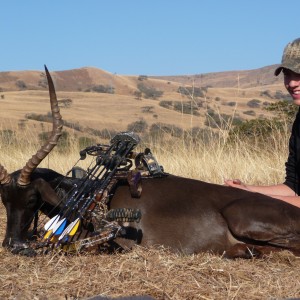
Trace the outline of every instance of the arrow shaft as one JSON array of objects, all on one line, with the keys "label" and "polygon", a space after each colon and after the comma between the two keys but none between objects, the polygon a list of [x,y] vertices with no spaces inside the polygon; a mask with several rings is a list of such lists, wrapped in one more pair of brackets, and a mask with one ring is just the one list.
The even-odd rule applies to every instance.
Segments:
[{"label": "arrow shaft", "polygon": [[[52,236],[56,236],[59,235],[57,245],[68,240],[76,234],[80,226],[81,219],[89,208],[94,209],[96,205],[92,205],[98,195],[102,196],[104,191],[114,176],[123,160],[136,144],[131,141],[125,140],[116,140],[103,155],[97,157],[96,164],[88,173],[88,174],[78,189],[73,202],[72,200],[73,205],[70,205],[64,213],[64,218],[71,214],[80,204],[81,201],[86,198],[77,214],[76,219],[66,227],[67,220],[64,222],[58,221],[59,226],[53,228],[52,232]],[[110,158],[109,154],[115,149],[114,155]]]}]

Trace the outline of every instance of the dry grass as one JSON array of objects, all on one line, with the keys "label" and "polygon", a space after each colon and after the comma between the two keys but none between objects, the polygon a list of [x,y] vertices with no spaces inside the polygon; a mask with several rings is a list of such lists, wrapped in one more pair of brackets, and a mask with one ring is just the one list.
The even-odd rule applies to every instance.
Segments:
[{"label": "dry grass", "polygon": [[298,272],[300,265],[299,260],[287,252],[271,255],[264,260],[241,260],[229,261],[207,253],[189,256],[170,253],[163,249],[144,249],[137,246],[132,252],[124,254],[106,255],[83,255],[70,257],[58,255],[45,256],[33,258],[25,258],[12,255],[3,250],[0,252],[1,266],[1,285],[0,298],[5,299],[70,299],[84,298],[96,295],[108,296],[141,295],[150,295],[157,299],[278,299],[300,295]]},{"label": "dry grass", "polygon": [[[298,297],[300,293],[298,270],[300,266],[300,260],[287,251],[272,254],[261,260],[227,260],[209,253],[187,256],[171,253],[164,249],[155,248],[147,249],[137,247],[132,251],[124,254],[106,255],[96,255],[86,254],[71,256],[52,254],[31,258],[12,255],[4,249],[0,249],[0,299],[82,299],[96,295],[115,297],[129,295],[150,295],[157,299],[277,299]],[[273,141],[263,148],[258,142],[249,144],[242,140],[230,146],[226,144],[226,135],[222,136],[216,141],[207,144],[184,141],[173,141],[146,144],[139,147],[149,146],[166,171],[175,174],[222,184],[224,178],[240,178],[248,182],[261,183],[282,182],[284,174],[284,162],[286,158],[288,133],[278,135],[274,131]],[[18,138],[19,144],[0,148],[0,160],[9,171],[21,168],[38,147],[38,141],[28,133],[23,132]],[[69,170],[78,158],[78,150],[75,145],[69,153],[61,153],[56,149],[42,165],[63,172]],[[1,207],[0,239],[3,239],[5,227],[5,208]],[[22,138],[27,141],[25,148]]]}]

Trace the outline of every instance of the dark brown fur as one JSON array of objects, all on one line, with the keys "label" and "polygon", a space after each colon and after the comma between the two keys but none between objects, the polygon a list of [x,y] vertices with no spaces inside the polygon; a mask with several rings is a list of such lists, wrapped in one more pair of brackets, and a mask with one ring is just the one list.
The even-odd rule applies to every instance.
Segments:
[{"label": "dark brown fur", "polygon": [[28,237],[28,230],[35,215],[39,210],[51,217],[59,212],[59,204],[63,205],[54,190],[59,184],[66,192],[72,188],[72,182],[60,174],[52,170],[41,168],[37,168],[31,175],[31,183],[26,186],[20,186],[16,183],[19,176],[20,170],[11,174],[11,182],[8,184],[0,185],[0,192],[2,201],[6,209],[7,219],[6,234],[3,242],[3,246],[13,249],[18,249],[27,248],[25,242]]},{"label": "dark brown fur", "polygon": [[132,223],[127,228],[127,234],[124,239],[119,239],[119,243],[123,246],[132,246],[132,241],[143,246],[162,245],[176,251],[180,251],[187,254],[196,253],[203,251],[210,251],[221,254],[225,253],[229,257],[241,257],[248,258],[254,256],[260,256],[273,250],[280,249],[288,249],[296,253],[300,248],[300,209],[276,199],[259,194],[220,185],[169,175],[164,178],[144,179],[142,183],[143,191],[140,199],[132,198],[126,185],[118,188],[111,202],[111,208],[125,207],[138,208],[142,210],[142,217],[140,223]]}]

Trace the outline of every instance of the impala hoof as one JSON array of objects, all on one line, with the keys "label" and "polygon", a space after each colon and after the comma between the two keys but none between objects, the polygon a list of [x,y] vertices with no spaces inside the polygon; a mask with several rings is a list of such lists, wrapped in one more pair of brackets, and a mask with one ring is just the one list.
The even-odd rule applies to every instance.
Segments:
[{"label": "impala hoof", "polygon": [[33,257],[37,255],[36,251],[28,246],[27,244],[23,243],[19,243],[9,247],[10,251],[14,254],[16,254],[25,256],[29,257]]},{"label": "impala hoof", "polygon": [[35,250],[31,248],[28,248],[20,250],[18,254],[24,256],[31,257],[35,257],[37,254]]}]

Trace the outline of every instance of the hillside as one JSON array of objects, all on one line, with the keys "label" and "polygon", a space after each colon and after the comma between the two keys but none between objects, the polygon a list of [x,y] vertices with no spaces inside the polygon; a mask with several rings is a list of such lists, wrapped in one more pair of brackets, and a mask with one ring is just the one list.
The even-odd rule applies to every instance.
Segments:
[{"label": "hillside", "polygon": [[[106,85],[112,85],[115,89],[116,93],[121,94],[127,94],[135,90],[138,77],[144,76],[155,86],[161,86],[162,83],[170,85],[170,83],[181,85],[193,85],[201,87],[228,88],[249,88],[272,85],[276,86],[282,83],[281,77],[274,76],[274,71],[278,65],[272,65],[253,70],[233,71],[211,73],[187,75],[169,76],[150,76],[144,75],[130,76],[114,74],[108,72],[97,68],[89,67],[85,67],[78,69],[51,72],[52,76],[56,83],[56,89],[59,91],[83,91],[99,84]],[[0,89],[3,91],[15,91],[24,89],[35,90],[41,90],[45,88],[45,78],[44,71],[14,71],[12,72],[0,72]]]},{"label": "hillside", "polygon": [[[70,125],[64,128],[71,127],[80,134],[87,134],[104,129],[111,130],[124,131],[130,128],[137,131],[146,132],[153,129],[153,126],[160,127],[187,129],[193,127],[204,128],[208,125],[224,126],[228,120],[241,121],[271,115],[263,109],[269,104],[287,97],[283,86],[281,77],[277,78],[273,74],[276,65],[253,70],[224,72],[179,76],[148,76],[144,75],[130,76],[114,74],[96,68],[88,67],[77,69],[51,72],[54,81],[64,120]],[[0,124],[2,128],[24,128],[24,124],[38,130],[43,122],[43,118],[28,118],[28,114],[32,113],[44,115],[49,111],[47,84],[44,71],[18,71],[14,72],[0,72]]]},{"label": "hillside", "polygon": [[201,74],[178,76],[155,76],[150,78],[155,78],[159,79],[172,81],[187,85],[206,86],[218,88],[243,88],[241,89],[263,86],[276,85],[282,85],[282,79],[279,75],[278,77],[274,76],[274,71],[279,65],[273,65],[251,70],[221,72]]}]

